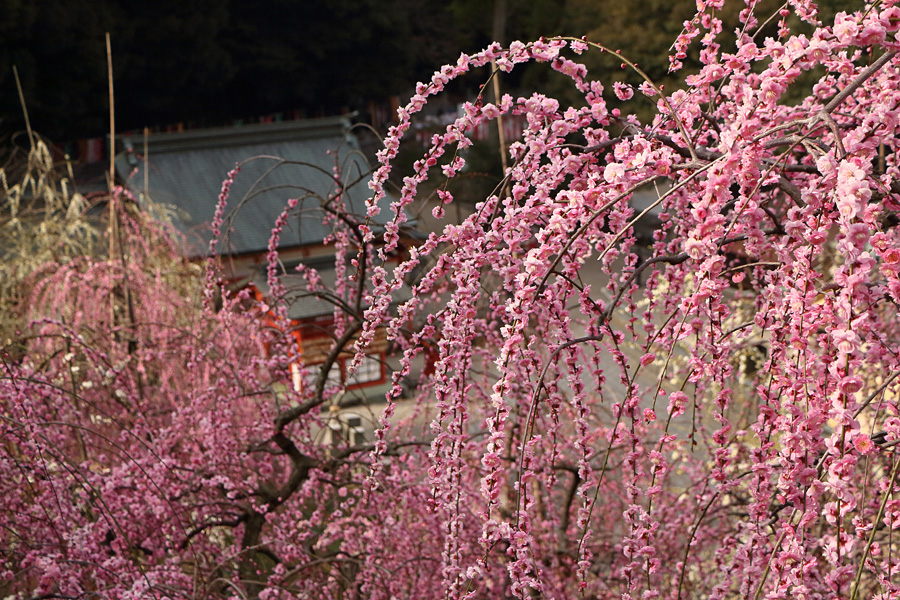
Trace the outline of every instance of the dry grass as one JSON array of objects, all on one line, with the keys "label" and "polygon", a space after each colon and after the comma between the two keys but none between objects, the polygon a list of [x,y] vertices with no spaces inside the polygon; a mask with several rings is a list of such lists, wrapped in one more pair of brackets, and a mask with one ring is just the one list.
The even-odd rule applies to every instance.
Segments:
[{"label": "dry grass", "polygon": [[104,251],[100,219],[90,215],[90,205],[83,195],[75,191],[71,167],[67,164],[54,164],[49,148],[42,140],[35,138],[32,148],[27,152],[18,148],[11,150],[0,168],[0,346],[8,346],[23,327],[26,311],[23,305],[39,274],[51,265],[64,264],[78,256],[93,256]]}]

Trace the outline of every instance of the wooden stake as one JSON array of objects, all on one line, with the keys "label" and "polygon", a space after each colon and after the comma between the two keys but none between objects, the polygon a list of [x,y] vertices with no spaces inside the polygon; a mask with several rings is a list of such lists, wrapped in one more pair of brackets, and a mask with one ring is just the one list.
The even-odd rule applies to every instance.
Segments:
[{"label": "wooden stake", "polygon": [[115,180],[115,126],[114,103],[113,71],[110,35],[107,31],[106,34],[106,42],[108,75],[109,103],[110,127],[110,143],[109,147],[110,161],[109,179],[110,193],[112,193]]},{"label": "wooden stake", "polygon": [[148,127],[144,127],[143,134],[143,146],[144,178],[144,188],[143,192],[145,201],[149,198],[149,158],[148,139],[149,131]]},{"label": "wooden stake", "polygon": [[17,88],[20,101],[23,111],[26,127],[31,149],[33,150],[35,145],[29,117],[19,76],[15,64],[12,68]]},{"label": "wooden stake", "polygon": [[[109,166],[109,171],[107,175],[109,195],[108,199],[109,211],[108,233],[109,237],[109,262],[111,267],[115,260],[118,234],[115,196],[114,192],[115,180],[115,128],[114,105],[113,76],[110,34],[106,31],[106,41],[108,76],[109,109],[110,121],[110,141],[108,147],[110,161]],[[110,327],[113,334],[113,341],[115,341],[116,320],[115,307],[115,286],[111,286],[109,294]]]}]

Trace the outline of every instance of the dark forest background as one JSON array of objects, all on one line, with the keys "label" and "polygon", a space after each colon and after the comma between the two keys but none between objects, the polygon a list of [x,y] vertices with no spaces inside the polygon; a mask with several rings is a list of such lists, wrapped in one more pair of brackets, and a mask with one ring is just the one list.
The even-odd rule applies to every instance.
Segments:
[{"label": "dark forest background", "polygon": [[[56,140],[103,135],[108,126],[105,32],[111,32],[115,83],[116,118],[121,130],[183,121],[196,126],[213,125],[262,114],[296,110],[310,117],[365,109],[368,102],[408,93],[416,81],[428,78],[437,67],[458,57],[460,51],[476,51],[491,40],[492,13],[482,15],[481,3],[468,1],[376,0],[270,0],[263,2],[224,0],[163,0],[126,2],[111,0],[0,0],[0,112],[4,134],[25,127],[11,67],[17,65],[34,130]],[[515,38],[536,32],[549,35],[559,31],[563,0],[509,1],[507,29]]]},{"label": "dark forest background", "polygon": [[[17,65],[33,128],[55,142],[104,135],[108,126],[108,108],[105,31],[112,34],[117,129],[126,130],[181,122],[193,127],[219,125],[264,114],[286,112],[312,117],[357,110],[364,114],[370,103],[409,95],[416,81],[427,80],[439,65],[455,61],[461,51],[475,52],[494,39],[499,24],[504,42],[561,34],[585,36],[625,51],[655,78],[666,82],[667,49],[695,9],[694,2],[659,0],[497,0],[500,13],[482,0],[269,0],[262,2],[227,0],[0,0],[0,134],[4,137],[25,127],[11,68]],[[551,90],[554,84],[544,68],[518,74],[508,85],[540,85]],[[593,76],[603,69],[619,69],[587,56]],[[849,8],[857,2],[832,0],[826,12],[833,14],[841,4]]]}]

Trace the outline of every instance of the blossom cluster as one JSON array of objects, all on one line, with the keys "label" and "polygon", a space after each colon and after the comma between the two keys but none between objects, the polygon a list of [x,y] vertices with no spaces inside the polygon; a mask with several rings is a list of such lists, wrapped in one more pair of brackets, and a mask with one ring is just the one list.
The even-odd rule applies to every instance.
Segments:
[{"label": "blossom cluster", "polygon": [[[900,7],[883,0],[822,25],[812,0],[792,0],[770,16],[751,0],[726,24],[725,0],[700,0],[672,47],[668,66],[691,71],[682,90],[662,90],[623,54],[586,39],[557,38],[492,46],[438,70],[400,111],[380,153],[366,218],[348,214],[339,189],[326,199],[340,282],[330,291],[312,267],[302,268],[306,296],[329,305],[336,325],[325,363],[299,366],[314,385],[291,386],[291,366],[297,364],[277,246],[296,201],[274,222],[267,260],[270,298],[255,304],[249,293],[205,292],[168,285],[167,272],[191,268],[165,255],[138,218],[123,226],[134,246],[127,260],[83,260],[60,266],[35,291],[25,360],[1,365],[0,590],[25,597],[214,598],[667,598],[900,598],[900,400],[900,168],[896,155],[900,130]],[[527,62],[541,63],[570,80],[578,101],[570,104],[541,92],[474,98],[413,164],[381,232],[372,223],[388,195],[388,181],[413,120],[452,82],[481,68],[497,78]],[[328,382],[329,366],[355,352],[357,365],[382,329],[395,356],[384,405],[372,406],[373,440],[321,442],[347,390]],[[466,175],[467,130],[510,114],[525,117],[524,135],[504,149],[511,161],[496,189],[459,222],[449,222],[453,180]],[[433,216],[447,224],[413,245],[404,235],[408,212],[429,180],[439,190]],[[603,53],[644,80],[633,88],[577,62],[585,52]],[[649,102],[654,116],[645,123],[629,109]],[[215,225],[219,229],[233,171],[225,182]]]}]

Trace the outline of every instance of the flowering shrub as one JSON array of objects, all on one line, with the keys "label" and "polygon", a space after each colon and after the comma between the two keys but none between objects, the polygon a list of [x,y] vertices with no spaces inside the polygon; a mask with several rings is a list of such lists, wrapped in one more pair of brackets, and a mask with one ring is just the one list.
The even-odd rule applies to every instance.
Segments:
[{"label": "flowering shrub", "polygon": [[[291,391],[289,366],[297,357],[283,325],[287,295],[277,274],[277,223],[269,253],[270,307],[225,294],[217,308],[215,271],[207,279],[205,302],[157,284],[153,244],[128,264],[86,262],[69,265],[39,288],[34,336],[24,362],[3,365],[3,589],[23,597],[446,598],[516,597],[583,598],[900,598],[900,481],[897,377],[900,373],[898,167],[894,153],[900,110],[900,8],[885,0],[819,25],[812,1],[794,0],[774,16],[774,38],[760,33],[769,16],[742,10],[735,48],[719,47],[721,0],[697,0],[698,12],[672,47],[671,67],[697,52],[704,67],[671,94],[648,80],[637,89],[589,78],[577,55],[597,51],[640,73],[625,56],[583,39],[547,39],[464,55],[419,86],[385,141],[368,216],[374,216],[404,131],[433,95],[461,75],[492,62],[504,73],[533,60],[569,76],[584,101],[568,108],[545,95],[470,102],[407,177],[383,235],[345,212],[338,194],[322,201],[334,217],[336,264],[353,266],[336,290],[325,290],[313,269],[305,269],[308,293],[334,304],[337,327],[329,361],[355,344],[359,361],[381,327],[397,349],[397,364],[374,444],[324,446],[317,441],[336,393],[325,364],[315,368],[315,385]],[[395,265],[405,211],[428,177],[453,178],[464,172],[467,129],[508,113],[525,115],[530,126],[509,151],[512,163],[503,180],[467,219],[430,236]],[[655,118],[647,123],[607,105],[605,89],[625,103],[654,102]],[[660,222],[649,248],[640,248],[634,228],[654,213]],[[409,399],[403,395],[421,353],[435,358]],[[818,79],[797,104],[780,101],[804,80],[805,73]],[[648,186],[659,194],[649,209],[635,210],[631,196]],[[442,186],[436,219],[454,197]]]},{"label": "flowering shrub", "polygon": [[66,262],[76,257],[96,254],[99,238],[98,229],[89,217],[90,201],[81,194],[73,193],[72,182],[65,169],[54,165],[49,146],[42,140],[35,136],[30,138],[32,144],[29,152],[17,148],[11,151],[0,166],[0,340],[10,352],[17,353],[10,345],[24,325],[20,308],[23,300],[28,295],[35,274],[39,273],[42,267]]}]

